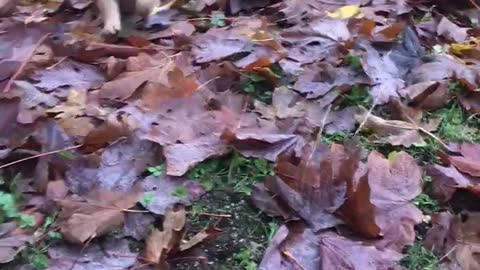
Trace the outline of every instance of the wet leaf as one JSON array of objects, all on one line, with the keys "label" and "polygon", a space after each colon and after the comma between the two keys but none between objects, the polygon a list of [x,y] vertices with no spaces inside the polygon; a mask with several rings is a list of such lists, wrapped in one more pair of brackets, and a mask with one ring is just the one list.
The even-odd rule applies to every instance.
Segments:
[{"label": "wet leaf", "polygon": [[62,225],[60,231],[65,240],[75,244],[83,244],[87,239],[98,237],[123,224],[124,220],[124,209],[128,209],[136,204],[141,193],[137,192],[126,194],[101,191],[95,191],[83,202],[64,199],[58,201],[62,208],[61,218],[65,219]]},{"label": "wet leaf", "polygon": [[151,264],[155,265],[161,269],[166,267],[168,268],[166,260],[169,256],[174,254],[180,249],[180,242],[183,238],[186,219],[186,215],[184,207],[175,210],[169,209],[165,214],[162,230],[153,229],[147,237],[145,241],[144,260]]},{"label": "wet leaf", "polygon": [[130,251],[128,244],[128,240],[124,239],[107,239],[106,241],[99,243],[92,243],[84,248],[80,246],[64,245],[56,245],[48,249],[48,254],[50,258],[48,269],[57,270],[62,270],[69,269],[75,266],[73,269],[84,270],[92,269],[93,266],[96,269],[105,270],[113,268],[121,270],[126,270],[132,268],[136,261],[137,253]]}]

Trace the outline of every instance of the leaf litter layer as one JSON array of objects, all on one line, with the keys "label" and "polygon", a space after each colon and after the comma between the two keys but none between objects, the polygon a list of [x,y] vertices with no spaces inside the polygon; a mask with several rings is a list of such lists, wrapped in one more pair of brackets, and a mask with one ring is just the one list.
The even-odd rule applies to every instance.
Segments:
[{"label": "leaf litter layer", "polygon": [[478,1],[275,1],[174,1],[168,10],[152,13],[143,20],[123,14],[122,29],[117,35],[105,35],[90,1],[0,1],[0,160],[0,222],[1,234],[0,263],[11,269],[185,269],[480,269],[478,257],[480,158],[480,115],[478,20],[480,9]]}]

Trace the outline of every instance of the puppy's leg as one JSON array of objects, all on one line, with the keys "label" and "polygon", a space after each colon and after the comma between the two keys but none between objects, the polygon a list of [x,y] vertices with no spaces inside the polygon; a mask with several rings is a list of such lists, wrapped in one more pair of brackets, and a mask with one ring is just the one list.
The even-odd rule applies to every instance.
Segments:
[{"label": "puppy's leg", "polygon": [[121,18],[119,5],[117,0],[96,0],[96,3],[100,11],[100,13],[104,23],[103,31],[107,33],[112,34],[119,32],[121,28]]}]

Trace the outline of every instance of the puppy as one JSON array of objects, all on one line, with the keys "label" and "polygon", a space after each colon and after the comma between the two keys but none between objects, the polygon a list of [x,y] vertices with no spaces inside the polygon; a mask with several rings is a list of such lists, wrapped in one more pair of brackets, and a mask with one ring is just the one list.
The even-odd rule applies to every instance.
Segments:
[{"label": "puppy", "polygon": [[161,11],[170,9],[176,1],[172,0],[166,3],[161,3],[166,1],[158,0],[94,0],[99,10],[104,24],[103,29],[104,33],[113,34],[118,33],[121,29],[121,13],[138,15],[144,18],[148,16]]}]

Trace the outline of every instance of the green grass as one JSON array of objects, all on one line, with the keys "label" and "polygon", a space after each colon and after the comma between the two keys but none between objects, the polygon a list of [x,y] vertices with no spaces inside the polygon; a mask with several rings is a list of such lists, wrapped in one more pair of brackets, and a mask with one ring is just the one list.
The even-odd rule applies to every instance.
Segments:
[{"label": "green grass", "polygon": [[343,108],[351,106],[362,106],[368,108],[372,105],[372,100],[369,94],[369,89],[367,86],[359,85],[353,85],[351,89],[347,92],[341,95],[341,102],[339,108]]},{"label": "green grass", "polygon": [[362,64],[361,61],[361,56],[349,54],[344,59],[345,64],[351,68],[353,70],[359,72],[363,70]]},{"label": "green grass", "polygon": [[212,159],[200,164],[189,172],[186,177],[200,181],[203,187],[209,190],[215,187],[230,190],[234,192],[250,195],[251,191],[251,186],[256,182],[263,180],[266,176],[273,175],[273,171],[267,161],[262,159],[251,159],[243,157],[235,152],[225,160],[218,160]]},{"label": "green grass", "polygon": [[414,199],[413,202],[425,215],[430,215],[434,213],[439,212],[442,208],[437,200],[436,200],[426,193],[422,193]]},{"label": "green grass", "polygon": [[157,177],[163,175],[165,171],[165,164],[159,164],[161,165],[149,166],[147,169],[148,172],[152,175]]},{"label": "green grass", "polygon": [[[252,98],[263,102],[267,104],[271,104],[272,100],[272,95],[276,85],[275,86],[271,79],[269,79],[263,76],[259,73],[254,72],[247,74],[247,79],[235,88],[237,92],[251,96]],[[278,64],[274,64],[267,68],[270,72],[271,76],[277,78],[274,80],[280,81],[287,76]]]},{"label": "green grass", "polygon": [[238,264],[238,267],[239,265],[240,269],[249,270],[256,270],[257,268],[257,264],[255,261],[255,257],[250,250],[243,250],[239,252],[235,255],[236,262],[237,260]]},{"label": "green grass", "polygon": [[476,142],[480,141],[480,133],[478,130],[478,120],[473,117],[469,117],[459,106],[455,101],[450,106],[442,109],[437,112],[441,119],[441,123],[437,132],[440,138],[449,141],[455,141]]},{"label": "green grass", "polygon": [[[198,165],[187,174],[188,178],[199,181],[204,185],[210,187],[210,191],[200,200],[192,205],[188,216],[189,232],[190,236],[208,226],[219,223],[219,226],[224,232],[215,239],[204,243],[201,249],[205,250],[212,263],[208,269],[217,270],[231,269],[248,270],[255,269],[262,256],[264,250],[278,228],[276,221],[266,216],[258,209],[250,203],[250,196],[253,184],[262,180],[273,173],[270,164],[262,159],[245,158],[236,152],[225,158],[208,160]],[[227,214],[233,217],[221,219],[202,214],[204,213]],[[198,269],[194,265],[187,263],[178,264],[176,269]]]},{"label": "green grass", "polygon": [[406,256],[401,260],[400,264],[409,270],[435,270],[439,269],[439,262],[437,257],[429,250],[419,243],[417,242],[408,247],[406,251]]}]

